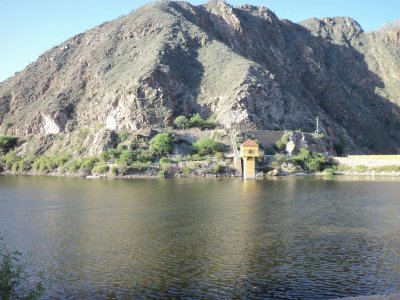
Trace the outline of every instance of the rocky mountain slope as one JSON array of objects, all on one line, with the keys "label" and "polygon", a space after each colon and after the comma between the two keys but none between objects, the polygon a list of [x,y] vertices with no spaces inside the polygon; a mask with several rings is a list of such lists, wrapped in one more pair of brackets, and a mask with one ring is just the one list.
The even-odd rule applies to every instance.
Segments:
[{"label": "rocky mountain slope", "polygon": [[320,118],[322,131],[331,142],[344,146],[347,153],[400,153],[400,26],[387,26],[379,31],[367,33],[351,18],[310,19],[298,24],[280,19],[267,8],[248,5],[235,8],[221,1],[212,1],[202,6],[193,6],[186,2],[162,1],[147,5],[127,15],[78,35],[46,52],[24,70],[0,84],[0,132],[21,136],[35,136],[27,139],[36,141],[39,136],[52,144],[58,134],[73,134],[87,127],[93,134],[87,144],[98,143],[111,132],[123,130],[138,131],[149,128],[170,126],[177,115],[188,115],[198,112],[206,117],[212,116],[223,126],[228,127],[233,123],[239,123],[242,129],[282,129],[314,131],[316,115]]}]

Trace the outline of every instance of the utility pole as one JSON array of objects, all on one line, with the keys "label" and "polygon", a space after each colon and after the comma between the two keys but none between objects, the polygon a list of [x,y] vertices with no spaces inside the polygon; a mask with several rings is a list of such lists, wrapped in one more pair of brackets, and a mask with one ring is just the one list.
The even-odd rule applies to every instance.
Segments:
[{"label": "utility pole", "polygon": [[316,129],[315,134],[318,134],[319,132],[319,118],[317,115],[316,120]]}]

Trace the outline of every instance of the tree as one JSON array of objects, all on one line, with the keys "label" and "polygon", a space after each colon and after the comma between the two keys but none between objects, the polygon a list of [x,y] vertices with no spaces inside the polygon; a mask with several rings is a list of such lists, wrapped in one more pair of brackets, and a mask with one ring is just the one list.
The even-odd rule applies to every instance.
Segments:
[{"label": "tree", "polygon": [[186,129],[190,127],[190,121],[184,116],[178,116],[174,121],[174,123],[177,128]]},{"label": "tree", "polygon": [[173,148],[173,140],[171,136],[167,133],[160,133],[153,137],[150,142],[150,148],[155,154],[160,156],[165,155],[166,155],[172,152]]},{"label": "tree", "polygon": [[221,151],[221,144],[209,138],[202,138],[192,144],[194,147],[196,152],[201,155],[206,155],[213,154],[216,152]]}]

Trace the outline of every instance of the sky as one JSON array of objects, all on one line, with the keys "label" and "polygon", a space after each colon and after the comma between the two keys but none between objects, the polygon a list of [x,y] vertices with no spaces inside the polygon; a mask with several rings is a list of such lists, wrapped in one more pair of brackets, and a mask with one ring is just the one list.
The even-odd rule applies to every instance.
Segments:
[{"label": "sky", "polygon": [[[102,23],[127,14],[133,10],[152,1],[140,0],[0,0],[0,81],[3,81],[36,60],[42,53],[75,35]],[[323,17],[342,16],[351,17],[359,23],[365,31],[370,31],[378,28],[387,23],[400,19],[400,0],[227,0],[226,2],[235,6],[247,3],[254,5],[267,7],[276,13],[279,18],[298,22],[311,17]],[[208,0],[189,0],[193,5],[204,4]]]}]

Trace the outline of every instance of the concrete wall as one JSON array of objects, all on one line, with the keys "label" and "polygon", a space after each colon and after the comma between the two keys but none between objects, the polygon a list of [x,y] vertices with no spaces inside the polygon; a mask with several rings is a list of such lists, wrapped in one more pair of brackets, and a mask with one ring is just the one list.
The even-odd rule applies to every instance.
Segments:
[{"label": "concrete wall", "polygon": [[243,167],[244,173],[243,175],[244,179],[254,179],[256,178],[255,169],[255,158],[251,157],[247,157],[249,158],[243,158]]},{"label": "concrete wall", "polygon": [[333,161],[342,165],[351,167],[362,166],[371,167],[394,166],[400,166],[400,155],[353,155],[355,156],[339,157],[332,157]]}]

